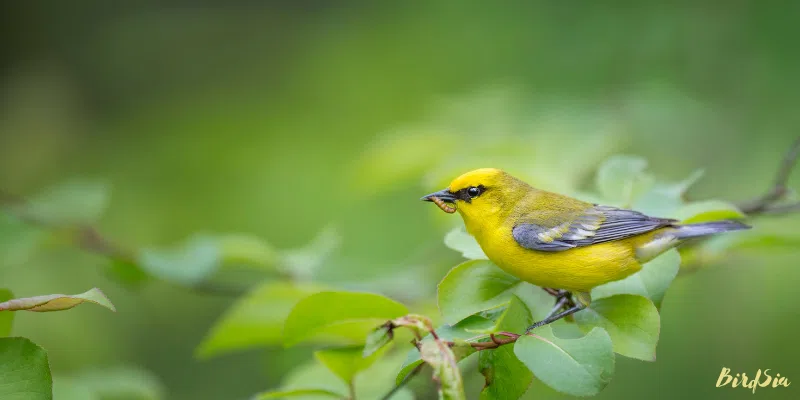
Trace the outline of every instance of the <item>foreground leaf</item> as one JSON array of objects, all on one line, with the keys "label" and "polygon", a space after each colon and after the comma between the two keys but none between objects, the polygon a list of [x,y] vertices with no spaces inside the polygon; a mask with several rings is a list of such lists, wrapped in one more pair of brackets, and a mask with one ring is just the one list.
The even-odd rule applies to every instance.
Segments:
[{"label": "foreground leaf", "polygon": [[659,308],[668,288],[677,275],[680,268],[681,258],[677,250],[671,249],[644,265],[640,271],[622,280],[608,283],[597,287],[592,290],[592,298],[597,299],[605,297],[609,297],[618,294],[631,294],[640,295],[649,298]]},{"label": "foreground leaf", "polygon": [[275,395],[272,393],[286,393],[290,395],[283,395],[290,399],[315,400],[322,400],[329,399],[334,396],[344,400],[348,394],[348,387],[344,382],[326,367],[316,360],[311,361],[293,368],[284,379],[281,387],[273,391],[268,391],[260,395],[267,396],[261,398],[281,398],[281,395]]},{"label": "foreground leaf", "polygon": [[[389,352],[373,364],[367,369],[359,372],[355,378],[356,395],[356,399],[381,399],[390,390],[394,387],[394,382],[390,377],[396,374],[406,356],[401,352]],[[413,400],[414,396],[409,389],[403,388],[392,397],[392,400]]]},{"label": "foreground leaf", "polygon": [[533,373],[540,380],[557,391],[576,396],[592,396],[598,394],[612,379],[614,368],[614,356],[611,339],[608,334],[602,328],[594,328],[584,337],[577,339],[563,339],[555,337],[550,326],[546,325],[536,329],[532,335],[520,337],[514,345],[514,351],[516,355]]},{"label": "foreground leaf", "polygon": [[477,259],[488,260],[488,258],[483,251],[473,236],[466,232],[466,231],[463,225],[452,230],[445,235],[444,242],[446,246],[461,253],[464,258],[475,260]]},{"label": "foreground leaf", "polygon": [[76,295],[71,295],[57,294],[15,299],[0,303],[0,311],[18,311],[22,310],[38,312],[43,312],[58,311],[70,309],[85,302],[88,302],[100,305],[112,311],[116,311],[115,307],[99,289],[94,288],[84,293]]},{"label": "foreground leaf", "polygon": [[[485,385],[480,395],[481,399],[489,400],[518,399],[527,391],[533,379],[533,374],[515,355],[513,345],[509,344],[495,349],[480,351],[479,356],[479,369],[485,380]],[[527,307],[517,296],[513,296],[507,309],[500,318],[496,326],[495,331],[522,332],[534,322]]]},{"label": "foreground leaf", "polygon": [[520,280],[505,272],[489,261],[481,260],[473,260],[461,264],[451,269],[438,286],[438,304],[446,323],[454,324],[470,316],[479,312],[499,307],[508,303],[514,289]]},{"label": "foreground leaf", "polygon": [[300,300],[325,289],[323,286],[309,283],[293,283],[282,281],[261,284],[244,296],[238,299],[221,317],[214,325],[208,335],[198,347],[195,354],[199,357],[206,358],[229,352],[241,350],[258,346],[268,346],[282,343],[284,322],[293,308]]},{"label": "foreground leaf", "polygon": [[[362,343],[365,339],[369,328],[361,330],[364,324],[376,325],[380,322],[407,314],[407,310],[404,305],[386,297],[371,293],[349,292],[337,292],[329,291],[314,294],[299,301],[292,310],[286,320],[283,335],[285,345],[290,346],[305,341],[321,333],[326,333],[357,340]],[[357,329],[349,329],[355,321]]]},{"label": "foreground leaf", "polygon": [[[293,369],[284,380],[283,384],[278,391],[291,393],[291,399],[314,400],[327,400],[335,396],[341,399],[349,398],[349,390],[347,385],[329,369],[316,360]],[[396,372],[402,362],[404,355],[397,353],[391,353],[378,360],[369,368],[358,373],[355,377],[355,399],[380,399],[394,386],[394,382],[386,377]],[[393,396],[391,400],[413,400],[413,396],[408,389],[402,389]],[[265,398],[279,398],[279,395]]]},{"label": "foreground leaf", "polygon": [[396,384],[399,384],[413,371],[421,364],[424,362],[420,356],[418,350],[415,348],[408,352],[407,358],[397,375],[395,380]]},{"label": "foreground leaf", "polygon": [[656,356],[656,346],[658,341],[660,328],[660,319],[658,311],[652,302],[647,298],[636,295],[622,294],[596,300],[586,309],[574,314],[575,320],[585,333],[598,326],[606,330],[613,343],[613,348],[616,353],[629,357],[649,361],[654,361]]},{"label": "foreground leaf", "polygon": [[391,327],[385,325],[377,328],[368,334],[363,351],[363,357],[368,357],[391,342],[393,335]]},{"label": "foreground leaf", "polygon": [[[9,335],[11,331],[13,324],[13,320],[16,313],[0,313],[0,337],[5,337]],[[5,302],[13,298],[13,294],[10,290],[4,289],[0,289],[0,302]]]},{"label": "foreground leaf", "polygon": [[[460,361],[476,351],[464,340],[479,336],[467,329],[473,324],[470,317],[454,325],[444,325],[434,329],[441,340],[455,342],[453,349],[457,361]],[[423,362],[419,352],[415,347],[408,352],[405,360],[396,378],[397,383],[401,382],[416,367]],[[427,335],[421,341],[433,341],[433,336]]]},{"label": "foreground leaf", "polygon": [[363,357],[364,346],[347,346],[349,347],[331,348],[317,351],[313,354],[319,361],[344,381],[349,383],[353,381],[357,373],[370,367],[380,356],[383,352],[374,352],[370,357]]},{"label": "foreground leaf", "polygon": [[52,400],[52,380],[48,360],[45,350],[27,339],[15,337],[17,338],[0,338],[0,399],[17,400]]}]

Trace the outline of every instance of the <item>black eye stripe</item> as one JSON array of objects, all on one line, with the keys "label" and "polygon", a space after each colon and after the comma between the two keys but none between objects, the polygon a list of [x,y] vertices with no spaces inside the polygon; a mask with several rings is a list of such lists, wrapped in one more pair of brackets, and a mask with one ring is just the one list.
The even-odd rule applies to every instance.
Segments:
[{"label": "black eye stripe", "polygon": [[[460,189],[454,194],[457,198],[466,202],[470,204],[471,200],[479,196],[485,192],[486,188],[482,185],[472,186]],[[470,191],[472,189],[478,189],[477,190],[477,194],[474,193],[475,191],[473,190],[473,194],[471,196]]]}]

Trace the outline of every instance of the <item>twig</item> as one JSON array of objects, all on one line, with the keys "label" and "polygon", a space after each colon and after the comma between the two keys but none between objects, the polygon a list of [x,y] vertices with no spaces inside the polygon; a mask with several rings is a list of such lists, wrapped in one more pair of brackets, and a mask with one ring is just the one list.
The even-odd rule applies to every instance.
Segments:
[{"label": "twig", "polygon": [[792,145],[784,157],[781,163],[770,190],[762,196],[754,200],[743,203],[738,206],[741,211],[747,215],[770,214],[777,214],[795,211],[800,207],[800,203],[785,205],[774,204],[784,198],[788,192],[787,182],[800,156],[800,138],[797,138]]},{"label": "twig", "polygon": [[[479,351],[493,349],[498,348],[498,347],[516,342],[521,335],[509,332],[501,332],[493,333],[489,335],[490,341],[474,342],[468,342],[475,350]],[[509,337],[506,339],[501,339],[496,336],[504,336]],[[453,341],[448,343],[452,346],[454,345]]]},{"label": "twig", "polygon": [[348,387],[350,398],[349,396],[349,400],[356,400],[356,391],[354,381],[354,379],[350,379],[348,383]]},{"label": "twig", "polygon": [[426,363],[421,363],[413,369],[410,373],[405,376],[401,382],[396,385],[385,395],[380,400],[388,400],[402,388],[414,377],[421,371],[425,364]]}]

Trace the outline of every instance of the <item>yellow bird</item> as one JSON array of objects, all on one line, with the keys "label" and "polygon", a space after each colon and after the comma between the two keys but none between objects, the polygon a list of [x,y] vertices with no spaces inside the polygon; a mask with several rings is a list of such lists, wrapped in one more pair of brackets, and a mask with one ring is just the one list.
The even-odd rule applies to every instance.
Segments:
[{"label": "yellow bird", "polygon": [[[624,278],[640,270],[643,264],[688,239],[750,228],[741,222],[730,220],[681,225],[677,220],[651,217],[635,211],[589,203],[566,196],[537,189],[499,169],[486,168],[469,171],[455,179],[446,189],[424,196],[422,200],[435,202],[443,210],[450,213],[460,212],[467,230],[477,241],[488,258],[505,271],[523,280],[543,288],[558,298],[555,308],[547,318],[534,324],[528,330],[547,324],[583,309],[590,303],[589,293],[593,287]],[[570,292],[576,295],[578,302],[572,301]]]}]

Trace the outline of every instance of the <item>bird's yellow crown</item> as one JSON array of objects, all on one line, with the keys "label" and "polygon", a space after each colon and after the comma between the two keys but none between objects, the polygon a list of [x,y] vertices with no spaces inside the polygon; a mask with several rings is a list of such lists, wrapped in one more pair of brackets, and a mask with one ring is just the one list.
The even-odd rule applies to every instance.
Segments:
[{"label": "bird's yellow crown", "polygon": [[494,186],[504,180],[511,177],[510,175],[500,169],[492,168],[480,168],[463,174],[456,178],[450,183],[449,188],[453,193],[469,187],[482,185],[486,187],[490,186]]}]

